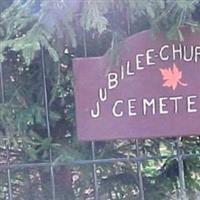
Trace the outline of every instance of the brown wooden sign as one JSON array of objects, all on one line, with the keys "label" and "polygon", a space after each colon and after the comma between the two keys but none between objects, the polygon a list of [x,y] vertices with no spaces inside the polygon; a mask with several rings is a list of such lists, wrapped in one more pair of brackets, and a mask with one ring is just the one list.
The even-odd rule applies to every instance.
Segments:
[{"label": "brown wooden sign", "polygon": [[184,41],[169,41],[161,36],[153,37],[150,31],[145,31],[128,38],[123,43],[119,55],[119,64],[113,66],[108,55],[100,57],[84,58],[75,58],[73,64],[75,83],[76,113],[78,139],[83,140],[104,140],[122,138],[148,138],[164,136],[177,136],[196,135],[200,133],[200,36],[199,32],[191,32],[187,30],[182,30]]}]

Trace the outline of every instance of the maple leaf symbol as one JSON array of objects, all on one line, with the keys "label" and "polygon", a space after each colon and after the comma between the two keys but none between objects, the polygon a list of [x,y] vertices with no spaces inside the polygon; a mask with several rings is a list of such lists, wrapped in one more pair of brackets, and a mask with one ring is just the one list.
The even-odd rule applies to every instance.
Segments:
[{"label": "maple leaf symbol", "polygon": [[177,64],[173,64],[173,68],[171,69],[172,68],[164,69],[159,69],[163,77],[163,79],[165,82],[163,84],[164,87],[172,87],[173,90],[175,90],[179,83],[182,86],[186,86],[189,84],[181,82],[182,76],[182,71],[180,71],[176,65]]}]

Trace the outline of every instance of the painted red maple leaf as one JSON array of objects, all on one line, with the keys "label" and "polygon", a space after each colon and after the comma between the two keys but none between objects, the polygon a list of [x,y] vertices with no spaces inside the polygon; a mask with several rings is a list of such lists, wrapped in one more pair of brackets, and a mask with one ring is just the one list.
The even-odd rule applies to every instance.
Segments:
[{"label": "painted red maple leaf", "polygon": [[177,87],[179,83],[182,86],[186,86],[189,84],[181,82],[182,76],[182,71],[180,71],[176,65],[177,64],[173,64],[173,68],[161,69],[159,69],[163,77],[163,79],[165,82],[163,84],[164,87],[168,87],[170,88],[171,86],[174,91]]}]

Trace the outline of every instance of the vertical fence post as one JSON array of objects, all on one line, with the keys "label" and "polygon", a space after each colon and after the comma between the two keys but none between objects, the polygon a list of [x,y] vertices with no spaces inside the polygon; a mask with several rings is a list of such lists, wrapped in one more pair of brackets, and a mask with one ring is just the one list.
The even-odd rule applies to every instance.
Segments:
[{"label": "vertical fence post", "polygon": [[[94,162],[93,167],[93,175],[94,179],[95,193],[95,200],[99,200],[98,185],[98,180],[96,170],[96,165]],[[92,160],[95,160],[96,159],[95,152],[95,143],[93,140],[91,146],[92,144]]]},{"label": "vertical fence post", "polygon": [[180,185],[180,196],[181,200],[186,200],[186,188],[185,181],[184,166],[181,145],[181,138],[182,137],[178,138],[176,142],[177,152],[178,169],[178,170]]},{"label": "vertical fence post", "polygon": [[[99,200],[98,185],[98,180],[96,170],[96,165],[95,163],[91,166],[93,166],[93,176],[94,182],[95,196],[95,200]],[[88,53],[87,48],[86,33],[85,29],[84,31],[83,29],[83,43],[84,53],[84,57],[87,57]],[[93,140],[91,143],[92,156],[92,160],[95,160],[96,159],[95,152],[95,143]]]},{"label": "vertical fence post", "polygon": [[86,34],[86,32],[84,29],[83,31],[83,43],[84,53],[84,57],[87,57],[88,54],[87,49]]},{"label": "vertical fence post", "polygon": [[127,33],[129,37],[131,33],[131,26],[130,17],[130,13],[129,6],[127,6],[126,14],[127,26]]},{"label": "vertical fence post", "polygon": [[[139,190],[140,200],[144,200],[144,188],[142,174],[141,166],[141,162],[139,161],[137,161],[137,170],[139,185]],[[136,139],[136,156],[139,157],[140,157],[139,141],[140,140]]]},{"label": "vertical fence post", "polygon": [[[49,111],[48,100],[47,91],[46,74],[46,68],[45,61],[44,50],[41,44],[41,52],[42,66],[42,70],[43,84],[44,96],[45,112],[46,121],[47,135],[50,140],[51,138],[50,122],[49,119]],[[52,152],[52,148],[50,146],[49,152],[50,168],[51,181],[52,191],[52,196],[53,200],[56,200],[55,187],[54,173],[53,164]]]},{"label": "vertical fence post", "polygon": [[[9,200],[12,200],[13,199],[12,192],[11,174],[10,165],[10,134],[8,131],[7,135],[8,133],[7,138],[8,136],[6,143],[6,160],[8,169],[7,169],[8,185],[9,196]],[[1,94],[2,104],[5,104],[5,89],[4,80],[3,67],[1,62],[0,64],[0,78],[1,90]]]},{"label": "vertical fence post", "polygon": [[2,104],[5,104],[5,91],[4,84],[3,71],[3,67],[1,63],[0,64],[0,76],[1,90],[1,98]]}]

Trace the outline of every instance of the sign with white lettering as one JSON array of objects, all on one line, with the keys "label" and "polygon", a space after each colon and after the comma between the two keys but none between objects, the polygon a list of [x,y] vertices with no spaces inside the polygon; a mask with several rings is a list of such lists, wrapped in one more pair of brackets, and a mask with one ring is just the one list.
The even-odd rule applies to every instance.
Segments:
[{"label": "sign with white lettering", "polygon": [[101,57],[83,58],[76,58],[73,62],[73,66],[75,81],[75,92],[77,131],[80,140],[104,140],[122,138],[142,138],[182,136],[191,135],[198,135],[200,132],[200,52],[200,36],[199,32],[191,32],[187,29],[183,30],[184,41],[168,41],[161,35],[153,37],[150,31],[144,31],[128,38],[122,43],[119,55],[119,64],[114,64],[110,62],[110,58],[108,54]]}]

